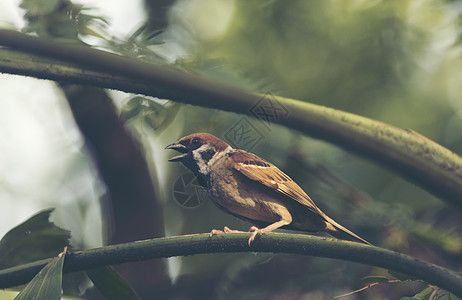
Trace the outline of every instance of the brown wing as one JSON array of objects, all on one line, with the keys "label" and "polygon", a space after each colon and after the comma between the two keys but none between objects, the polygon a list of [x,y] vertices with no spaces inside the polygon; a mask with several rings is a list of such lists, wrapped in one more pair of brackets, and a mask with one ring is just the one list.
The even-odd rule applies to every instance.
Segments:
[{"label": "brown wing", "polygon": [[348,240],[370,244],[370,243],[360,237],[336,222],[321,211],[304,191],[288,176],[280,170],[277,167],[253,154],[241,150],[237,150],[230,155],[235,162],[234,169],[250,179],[258,182],[289,198],[294,200],[301,204],[313,212],[319,215],[327,222],[325,230],[330,234],[338,238]]},{"label": "brown wing", "polygon": [[264,185],[289,198],[294,200],[308,208],[311,211],[324,217],[325,215],[314,203],[306,193],[287,175],[272,164],[264,160],[253,154],[240,150],[238,150],[230,154],[235,163],[233,168],[248,178],[255,181],[259,182]]}]

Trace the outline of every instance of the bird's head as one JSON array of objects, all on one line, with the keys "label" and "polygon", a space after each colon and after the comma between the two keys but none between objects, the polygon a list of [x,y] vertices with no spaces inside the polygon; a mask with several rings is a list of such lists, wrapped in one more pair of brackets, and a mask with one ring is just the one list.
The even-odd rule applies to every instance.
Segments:
[{"label": "bird's head", "polygon": [[227,143],[209,133],[195,133],[184,137],[172,144],[168,145],[165,149],[172,149],[182,153],[168,160],[171,162],[181,162],[192,171],[197,174],[208,175],[209,171],[209,166],[214,157],[232,148]]}]

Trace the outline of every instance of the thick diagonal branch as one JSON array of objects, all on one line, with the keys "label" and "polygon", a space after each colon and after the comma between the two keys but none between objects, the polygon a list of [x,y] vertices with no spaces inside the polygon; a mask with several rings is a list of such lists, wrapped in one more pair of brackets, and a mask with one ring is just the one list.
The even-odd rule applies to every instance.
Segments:
[{"label": "thick diagonal branch", "polygon": [[[123,57],[76,44],[67,44],[44,40],[7,30],[0,30],[0,45],[46,57],[52,58],[58,71],[54,72],[50,66],[46,69],[18,62],[19,67],[12,63],[13,55],[0,55],[0,71],[49,79],[92,85],[148,95],[201,106],[244,114],[251,114],[251,108],[260,100],[261,96],[244,91],[228,85],[170,68],[159,66],[142,61]],[[273,121],[311,136],[325,140],[354,153],[372,160],[402,176],[426,190],[462,209],[462,158],[441,146],[412,131],[400,129],[384,123],[345,112],[300,101],[275,96],[276,101],[288,111],[287,116],[275,119]],[[67,69],[63,67],[62,61],[73,64],[73,68]]]}]

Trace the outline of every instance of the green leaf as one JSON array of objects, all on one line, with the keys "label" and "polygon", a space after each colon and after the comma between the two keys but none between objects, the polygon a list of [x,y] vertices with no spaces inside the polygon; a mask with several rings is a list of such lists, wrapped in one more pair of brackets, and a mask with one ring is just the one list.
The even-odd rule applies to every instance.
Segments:
[{"label": "green leaf", "polygon": [[87,271],[87,274],[96,287],[107,299],[118,300],[132,300],[139,299],[135,292],[127,282],[111,267],[107,266],[93,269]]},{"label": "green leaf", "polygon": [[48,209],[38,213],[23,223],[10,230],[0,241],[0,269],[6,268],[29,262],[52,257],[58,254],[64,247],[69,245],[70,232],[54,225],[49,219],[50,215],[54,209]]},{"label": "green leaf", "polygon": [[142,104],[144,100],[144,97],[136,96],[128,101],[123,107],[121,112],[120,117],[122,121],[126,122],[138,116],[138,115],[141,111],[142,107]]},{"label": "green leaf", "polygon": [[122,109],[120,117],[125,122],[139,119],[146,125],[156,131],[162,130],[168,126],[174,119],[181,106],[182,105],[174,102],[163,105],[151,99],[145,97],[137,96],[128,101],[127,103]]},{"label": "green leaf", "polygon": [[389,279],[383,276],[369,276],[361,279],[362,282],[367,283],[379,283],[388,282],[389,280]]},{"label": "green leaf", "polygon": [[389,270],[388,269],[388,273],[397,279],[401,281],[421,281],[421,280],[415,277],[411,276],[401,273]]},{"label": "green leaf", "polygon": [[62,252],[44,267],[20,293],[15,297],[15,300],[25,300],[29,299],[42,300],[57,300],[61,299],[62,271],[66,252],[68,251],[66,246],[63,252]]},{"label": "green leaf", "polygon": [[428,296],[434,291],[434,288],[432,287],[427,287],[427,288],[416,294],[412,297],[421,300],[425,299]]},{"label": "green leaf", "polygon": [[157,130],[161,128],[166,119],[167,111],[164,106],[153,101],[148,101],[149,105],[147,108],[143,109],[144,120],[146,124],[152,128],[153,130]]},{"label": "green leaf", "polygon": [[175,118],[175,117],[182,105],[181,103],[174,102],[170,102],[164,106],[164,111],[163,118],[155,129],[156,130],[160,131],[168,127]]}]

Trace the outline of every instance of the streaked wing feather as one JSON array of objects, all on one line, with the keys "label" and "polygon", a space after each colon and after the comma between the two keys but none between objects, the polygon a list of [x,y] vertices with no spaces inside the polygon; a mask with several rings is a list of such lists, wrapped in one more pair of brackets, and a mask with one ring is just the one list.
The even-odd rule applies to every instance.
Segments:
[{"label": "streaked wing feather", "polygon": [[294,200],[303,205],[313,212],[322,216],[326,215],[321,211],[319,210],[311,199],[292,179],[279,169],[277,167],[253,154],[244,151],[241,151],[233,153],[232,157],[235,162],[234,169],[250,179],[258,182],[293,200]]},{"label": "streaked wing feather", "polygon": [[333,236],[343,239],[362,242],[366,244],[371,244],[344,227],[340,225],[326,215],[319,209],[305,192],[288,176],[272,164],[263,160],[257,156],[242,150],[234,151],[231,156],[235,163],[233,168],[248,178],[264,185],[283,195],[288,199],[294,200],[301,204],[314,213],[319,215],[325,220],[328,225],[325,230]]}]

